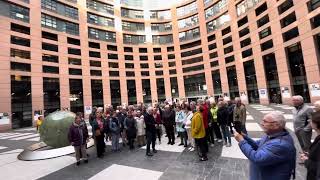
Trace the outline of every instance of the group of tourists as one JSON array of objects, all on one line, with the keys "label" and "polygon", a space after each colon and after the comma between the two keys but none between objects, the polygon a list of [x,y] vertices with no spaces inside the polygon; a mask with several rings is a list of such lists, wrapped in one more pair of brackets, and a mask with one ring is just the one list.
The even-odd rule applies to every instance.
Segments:
[{"label": "group of tourists", "polygon": [[[111,106],[94,108],[89,117],[89,122],[92,127],[92,135],[95,145],[98,158],[103,158],[105,151],[107,141],[111,141],[112,151],[117,153],[127,146],[131,150],[137,146],[139,147],[146,146],[146,156],[152,156],[157,153],[156,146],[156,140],[161,145],[162,135],[164,130],[168,140],[167,145],[174,145],[176,142],[176,134],[180,141],[179,146],[183,146],[189,151],[197,150],[200,161],[208,161],[207,154],[209,150],[209,146],[214,147],[215,143],[223,143],[224,146],[228,147],[232,146],[231,139],[232,135],[239,143],[239,147],[244,154],[250,161],[250,179],[255,180],[274,179],[289,179],[294,173],[296,162],[296,150],[293,139],[289,132],[285,128],[286,120],[281,112],[275,111],[265,115],[261,122],[261,126],[266,134],[260,140],[256,141],[249,137],[246,128],[246,106],[242,103],[240,98],[236,98],[232,101],[221,98],[216,102],[211,99],[177,103],[172,103],[166,102],[152,106],[146,106],[142,103],[135,105],[123,106],[119,106],[115,109]],[[320,102],[315,103],[316,112],[306,104],[304,104],[302,96],[293,96],[293,104],[294,132],[299,142],[302,149],[300,153],[301,164],[304,164],[308,171],[308,180],[319,180],[320,176]],[[88,162],[86,148],[89,136],[86,124],[81,114],[77,114],[75,121],[70,127],[69,136],[70,143],[75,147],[77,165],[81,164],[80,163],[81,156],[86,164]],[[316,130],[317,136],[313,143],[311,143],[312,129]]]}]

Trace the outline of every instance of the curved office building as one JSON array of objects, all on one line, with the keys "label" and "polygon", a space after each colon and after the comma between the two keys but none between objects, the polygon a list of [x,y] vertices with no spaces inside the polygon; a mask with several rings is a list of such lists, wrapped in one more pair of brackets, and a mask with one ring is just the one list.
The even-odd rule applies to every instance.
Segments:
[{"label": "curved office building", "polygon": [[[227,96],[231,98],[239,96],[249,103],[290,103],[290,96],[297,94],[302,95],[308,103],[320,98],[319,54],[320,50],[320,0],[1,0],[0,5],[0,116],[0,129],[6,129],[31,126],[34,114],[54,111],[58,109],[69,109],[76,112],[95,106],[102,106],[106,104],[118,105],[123,103],[132,104],[139,102],[151,103],[169,98],[186,98],[191,99],[207,96]],[[9,114],[9,120],[3,120],[5,116]]]}]

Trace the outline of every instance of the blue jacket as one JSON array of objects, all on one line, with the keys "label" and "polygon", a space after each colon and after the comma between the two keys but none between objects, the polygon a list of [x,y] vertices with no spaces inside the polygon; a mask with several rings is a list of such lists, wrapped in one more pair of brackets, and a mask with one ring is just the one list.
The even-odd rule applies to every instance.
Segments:
[{"label": "blue jacket", "polygon": [[255,141],[250,138],[246,136],[244,140],[239,143],[239,147],[244,154],[250,161],[250,180],[289,180],[293,173],[295,169],[296,157],[296,151],[293,140],[290,134],[286,130],[271,136],[264,135],[259,141]]}]

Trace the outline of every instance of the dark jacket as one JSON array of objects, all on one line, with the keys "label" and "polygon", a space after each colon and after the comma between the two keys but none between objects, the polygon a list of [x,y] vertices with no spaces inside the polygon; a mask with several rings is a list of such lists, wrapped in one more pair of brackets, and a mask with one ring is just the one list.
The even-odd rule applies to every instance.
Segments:
[{"label": "dark jacket", "polygon": [[99,129],[101,133],[101,134],[106,133],[107,129],[108,129],[107,125],[107,121],[103,118],[102,119],[103,125],[103,129],[100,129],[100,128],[96,119],[94,119],[92,123],[92,128],[93,136],[94,138],[95,134],[96,130],[97,130]]},{"label": "dark jacket", "polygon": [[68,136],[69,142],[74,144],[72,145],[75,146],[80,146],[86,144],[86,140],[87,140],[89,136],[88,134],[88,130],[86,126],[86,125],[81,124],[79,125],[73,122],[69,129]]},{"label": "dark jacket", "polygon": [[117,115],[117,117],[120,123],[120,127],[122,131],[124,128],[124,121],[127,116],[125,113],[119,112]]},{"label": "dark jacket", "polygon": [[241,150],[244,154],[250,161],[250,180],[289,180],[295,167],[296,161],[296,151],[293,140],[291,136],[288,131],[284,130],[285,131],[270,136],[264,135],[260,140],[256,141],[253,140],[246,135],[244,140],[239,142],[239,146]]},{"label": "dark jacket", "polygon": [[169,127],[173,127],[175,124],[175,113],[176,115],[175,111],[171,110],[169,112],[165,111],[163,111],[161,110],[162,121],[164,125],[164,126]]},{"label": "dark jacket", "polygon": [[309,152],[308,160],[305,161],[305,166],[307,169],[307,180],[320,180],[320,135],[316,137],[316,138],[310,147]]},{"label": "dark jacket", "polygon": [[154,117],[153,116],[153,115],[148,114],[150,113],[145,113],[144,118],[145,123],[146,127],[146,133],[155,133],[156,131],[155,123],[156,124]]},{"label": "dark jacket", "polygon": [[109,123],[109,129],[112,134],[120,134],[121,127],[119,119],[116,117],[111,117]]},{"label": "dark jacket", "polygon": [[229,112],[227,107],[220,107],[222,108],[218,108],[217,115],[217,122],[221,125],[228,125],[229,123]]},{"label": "dark jacket", "polygon": [[136,124],[136,119],[135,121],[134,117],[126,117],[124,122],[124,126],[126,130],[126,134],[128,138],[136,138],[137,131]]}]

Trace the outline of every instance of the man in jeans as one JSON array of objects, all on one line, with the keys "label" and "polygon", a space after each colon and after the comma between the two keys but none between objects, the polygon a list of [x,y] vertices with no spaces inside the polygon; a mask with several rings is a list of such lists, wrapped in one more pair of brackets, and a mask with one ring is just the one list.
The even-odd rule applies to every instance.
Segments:
[{"label": "man in jeans", "polygon": [[302,96],[298,95],[292,97],[292,101],[294,108],[292,111],[293,115],[294,125],[294,130],[303,151],[308,151],[309,148],[311,144],[312,130],[310,123],[311,119],[311,115],[313,111],[313,109],[308,106],[309,105],[304,104],[304,100]]}]

